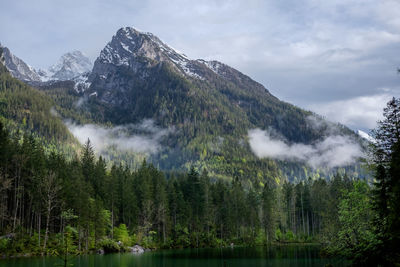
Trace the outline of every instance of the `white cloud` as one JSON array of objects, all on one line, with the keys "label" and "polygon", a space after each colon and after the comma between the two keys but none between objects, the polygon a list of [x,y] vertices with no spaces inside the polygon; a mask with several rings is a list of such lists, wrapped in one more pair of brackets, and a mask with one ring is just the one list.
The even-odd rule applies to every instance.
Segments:
[{"label": "white cloud", "polygon": [[[153,120],[147,119],[149,120],[144,120],[139,124],[132,124],[114,127],[109,128],[91,124],[81,125],[77,125],[70,122],[65,123],[73,135],[77,138],[80,143],[84,144],[89,138],[97,153],[103,154],[110,147],[114,147],[118,150],[152,154],[157,153],[161,148],[161,140],[169,134],[173,132],[173,128],[167,129],[163,129],[156,126]],[[131,133],[134,132],[141,132],[137,134]]]},{"label": "white cloud", "polygon": [[307,145],[299,143],[289,144],[282,140],[271,137],[269,131],[264,131],[260,129],[251,129],[248,133],[250,147],[257,157],[262,158],[270,158],[284,160],[304,161],[305,162],[314,168],[330,168],[344,166],[354,163],[359,158],[363,156],[362,149],[358,143],[346,136],[334,135],[327,137],[322,141],[313,145]]},{"label": "white cloud", "polygon": [[[383,93],[379,94],[367,96],[362,96],[344,100],[315,104],[309,106],[308,108],[315,112],[324,116],[330,120],[333,121],[339,122],[355,129],[361,125],[368,129],[372,129],[376,127],[376,122],[382,118],[383,108],[386,107],[386,103],[394,96],[388,93]],[[383,89],[384,91],[389,89]]]}]

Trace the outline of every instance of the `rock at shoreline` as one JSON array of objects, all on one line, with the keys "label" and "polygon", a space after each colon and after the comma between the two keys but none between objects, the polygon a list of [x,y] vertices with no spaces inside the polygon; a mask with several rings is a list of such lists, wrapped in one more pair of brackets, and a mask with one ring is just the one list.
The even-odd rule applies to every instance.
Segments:
[{"label": "rock at shoreline", "polygon": [[142,247],[138,245],[136,245],[132,247],[128,247],[129,252],[133,253],[134,254],[141,254],[145,252],[145,249]]}]

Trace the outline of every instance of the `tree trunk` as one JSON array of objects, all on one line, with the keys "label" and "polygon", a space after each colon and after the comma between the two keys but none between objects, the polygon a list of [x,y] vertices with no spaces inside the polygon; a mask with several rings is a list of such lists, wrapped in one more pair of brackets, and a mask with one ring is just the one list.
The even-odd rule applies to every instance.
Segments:
[{"label": "tree trunk", "polygon": [[15,206],[13,222],[13,231],[15,230],[16,226],[17,215],[19,203],[19,199],[17,195],[18,195],[18,190],[17,186],[18,178],[15,184],[14,195],[14,197],[15,201],[14,199]]},{"label": "tree trunk", "polygon": [[52,204],[50,200],[48,203],[47,209],[46,224],[45,233],[43,249],[45,251],[47,243],[48,236],[49,230],[50,214],[51,210],[51,206]]},{"label": "tree trunk", "polygon": [[113,207],[113,203],[112,201],[112,205],[111,218],[111,239],[115,238],[114,237],[113,235],[114,231],[114,212]]},{"label": "tree trunk", "polygon": [[89,225],[86,230],[86,251],[88,251],[89,245]]},{"label": "tree trunk", "polygon": [[166,236],[165,221],[164,219],[163,226],[163,242],[165,245]]},{"label": "tree trunk", "polygon": [[80,224],[78,224],[78,250],[81,251],[81,231]]},{"label": "tree trunk", "polygon": [[304,213],[303,200],[303,196],[302,192],[300,193],[301,199],[301,207],[302,209],[301,214],[302,218],[303,230],[304,235],[305,233],[305,222]]},{"label": "tree trunk", "polygon": [[38,245],[40,248],[41,244],[41,215],[39,211],[38,218]]}]

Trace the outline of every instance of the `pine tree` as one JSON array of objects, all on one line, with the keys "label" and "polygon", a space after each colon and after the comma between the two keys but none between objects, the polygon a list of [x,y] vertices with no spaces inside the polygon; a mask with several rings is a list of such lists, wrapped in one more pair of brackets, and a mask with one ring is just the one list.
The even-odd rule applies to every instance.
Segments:
[{"label": "pine tree", "polygon": [[86,182],[93,183],[94,177],[95,158],[94,153],[93,147],[90,141],[90,139],[88,139],[85,144],[83,148],[81,156],[81,160],[82,172],[84,176]]},{"label": "pine tree", "polygon": [[274,206],[276,202],[276,197],[275,186],[274,184],[266,183],[263,190],[262,197],[262,220],[266,236],[267,242],[269,243],[273,241],[274,239],[274,232],[276,224],[275,221],[275,208]]},{"label": "pine tree", "polygon": [[400,99],[394,98],[388,102],[383,114],[385,119],[378,122],[378,126],[373,132],[376,142],[373,146],[373,152],[376,169],[375,173],[376,183],[374,184],[373,205],[378,214],[378,218],[374,220],[376,236],[379,241],[372,251],[367,251],[366,256],[373,255],[378,258],[378,262],[385,264],[393,264],[400,262],[400,254],[397,249],[400,245],[400,221],[399,223],[400,184]]}]

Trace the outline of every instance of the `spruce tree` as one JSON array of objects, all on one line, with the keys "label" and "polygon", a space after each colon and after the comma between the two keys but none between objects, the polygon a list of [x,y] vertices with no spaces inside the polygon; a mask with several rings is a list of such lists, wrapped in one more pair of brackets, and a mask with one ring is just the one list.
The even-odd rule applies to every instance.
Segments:
[{"label": "spruce tree", "polygon": [[377,212],[378,216],[374,221],[375,229],[378,241],[376,246],[370,251],[368,251],[366,256],[375,255],[376,261],[382,264],[391,265],[400,262],[400,253],[397,251],[400,244],[399,202],[400,203],[400,139],[400,99],[393,98],[388,103],[383,113],[384,119],[378,122],[378,126],[373,132],[376,141],[373,147],[374,162],[376,166],[375,175],[376,181],[374,185],[373,205]]}]

